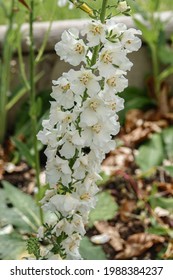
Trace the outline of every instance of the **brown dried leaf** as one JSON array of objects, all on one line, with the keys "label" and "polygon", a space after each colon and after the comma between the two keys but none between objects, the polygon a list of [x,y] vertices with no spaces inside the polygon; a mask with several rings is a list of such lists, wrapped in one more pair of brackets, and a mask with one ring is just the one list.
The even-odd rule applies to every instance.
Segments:
[{"label": "brown dried leaf", "polygon": [[137,243],[144,244],[151,241],[153,244],[153,245],[157,243],[163,243],[165,239],[164,237],[158,235],[146,233],[144,232],[140,233],[137,233],[130,236],[129,237],[127,240],[128,243]]},{"label": "brown dried leaf", "polygon": [[143,119],[143,111],[136,109],[132,109],[130,110],[126,113],[126,117],[125,126],[126,133],[128,133],[135,129],[137,127],[137,123],[138,121]]},{"label": "brown dried leaf", "polygon": [[136,207],[136,201],[134,200],[130,200],[124,199],[121,201],[121,205],[119,209],[120,218],[123,222],[127,222],[128,221],[131,214]]},{"label": "brown dried leaf", "polygon": [[156,182],[157,185],[159,189],[167,192],[171,194],[173,194],[173,183],[161,182]]},{"label": "brown dried leaf", "polygon": [[129,259],[135,257],[137,257],[144,253],[144,252],[150,248],[155,244],[159,243],[163,243],[165,240],[165,238],[164,237],[153,234],[145,233],[141,232],[143,233],[137,233],[130,236],[129,237],[125,245],[125,249],[121,252],[118,253],[115,258],[118,259]]},{"label": "brown dried leaf", "polygon": [[118,253],[115,257],[115,259],[130,259],[134,257],[137,257],[144,253],[145,251],[151,247],[152,247],[153,243],[151,241],[149,242],[148,242],[142,246],[140,245],[142,244],[139,244],[135,243],[131,245],[127,244],[126,245],[125,250],[121,252]]},{"label": "brown dried leaf", "polygon": [[110,239],[109,244],[113,247],[115,251],[121,251],[123,249],[124,241],[120,236],[119,232],[118,231],[115,227],[109,226],[110,225],[106,222],[98,222],[94,223],[94,224],[99,233],[105,233],[109,235],[110,237]]},{"label": "brown dried leaf", "polygon": [[148,128],[144,128],[141,126],[142,127],[138,127],[128,134],[127,134],[123,136],[122,135],[122,139],[128,146],[134,144],[132,145],[137,144],[138,144],[143,141],[147,139],[149,135],[152,131],[152,129],[147,127]]}]

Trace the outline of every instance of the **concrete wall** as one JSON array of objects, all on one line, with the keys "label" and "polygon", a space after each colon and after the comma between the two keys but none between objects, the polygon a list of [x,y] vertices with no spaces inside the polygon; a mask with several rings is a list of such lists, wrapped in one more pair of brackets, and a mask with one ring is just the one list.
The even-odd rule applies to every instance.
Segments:
[{"label": "concrete wall", "polygon": [[[59,60],[59,57],[55,53],[54,49],[54,45],[60,40],[62,32],[67,29],[71,27],[76,27],[80,29],[86,24],[87,20],[66,20],[62,21],[58,21],[54,22],[51,27],[42,62],[38,64],[37,70],[38,72],[43,71],[44,75],[37,84],[37,93],[43,89],[47,89],[51,91],[52,79],[56,79],[61,76],[62,73],[69,70],[71,66]],[[129,84],[130,86],[134,86],[142,88],[145,84],[145,77],[151,70],[151,66],[149,54],[145,43],[144,41],[142,47],[139,51],[129,55],[130,60],[132,61],[134,65],[131,70],[128,74]],[[35,48],[36,52],[39,50],[42,44],[44,36],[46,32],[49,27],[49,23],[45,22],[41,23],[34,23],[34,34]],[[22,48],[25,66],[28,73],[28,56],[29,48],[27,43],[28,39],[29,29],[28,24],[23,24],[21,29],[22,35]],[[12,79],[11,86],[13,89],[18,85],[20,70],[19,72],[18,59],[16,54],[12,60],[11,67]],[[171,12],[166,12],[161,14],[161,18],[166,22],[166,32],[168,38],[173,33],[173,18]],[[117,17],[117,22],[123,22],[129,27],[135,27],[133,22],[130,17]],[[6,26],[0,26],[0,54],[2,49],[2,44],[6,30]],[[15,112],[20,104],[10,112],[10,120],[14,119]],[[172,76],[170,79],[170,82],[173,86]]]}]

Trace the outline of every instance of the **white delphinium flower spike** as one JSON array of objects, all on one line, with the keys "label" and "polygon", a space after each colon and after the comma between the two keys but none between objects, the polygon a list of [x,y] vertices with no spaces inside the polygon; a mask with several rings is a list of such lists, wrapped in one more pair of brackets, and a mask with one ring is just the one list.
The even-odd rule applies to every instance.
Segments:
[{"label": "white delphinium flower spike", "polygon": [[[74,66],[82,64],[78,70],[71,69],[70,71],[62,74],[53,84],[51,96],[55,101],[51,101],[49,120],[43,121],[43,130],[38,133],[38,138],[42,143],[47,145],[45,152],[47,158],[46,169],[46,181],[49,185],[50,189],[46,191],[45,195],[40,202],[44,211],[52,215],[52,218],[47,220],[44,228],[39,229],[38,237],[50,242],[50,247],[44,257],[51,259],[75,259],[81,259],[79,251],[80,240],[85,233],[84,225],[88,222],[89,212],[96,204],[96,194],[99,190],[96,182],[101,179],[99,174],[101,170],[101,164],[106,154],[115,149],[116,143],[113,137],[120,131],[120,126],[117,113],[124,108],[124,100],[117,94],[122,91],[128,86],[128,81],[126,77],[127,73],[133,65],[127,56],[128,53],[138,50],[141,44],[140,39],[135,35],[140,35],[140,31],[133,29],[127,29],[126,24],[116,23],[114,19],[108,19],[104,23],[94,20],[88,23],[81,33],[86,36],[86,42],[80,38],[79,30],[73,29],[66,31],[62,34],[61,41],[55,45],[55,49],[60,58]],[[121,1],[122,4],[121,9],[126,9],[125,1]],[[95,53],[96,48],[99,54],[93,59]],[[59,1],[60,5],[64,5],[66,1]],[[59,244],[54,244],[56,239]]]}]

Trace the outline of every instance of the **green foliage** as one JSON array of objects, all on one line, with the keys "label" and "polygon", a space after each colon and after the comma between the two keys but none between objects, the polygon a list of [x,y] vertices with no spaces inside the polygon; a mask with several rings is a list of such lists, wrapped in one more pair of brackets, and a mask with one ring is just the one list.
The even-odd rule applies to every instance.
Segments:
[{"label": "green foliage", "polygon": [[39,259],[41,256],[40,250],[40,246],[38,238],[34,237],[30,237],[27,241],[27,247],[28,253],[32,255],[32,254],[37,258],[35,259]]},{"label": "green foliage", "polygon": [[84,237],[81,242],[80,245],[80,250],[79,250],[81,255],[84,260],[105,260],[106,258],[106,256],[102,248],[102,246],[98,245],[93,245],[90,241],[88,237]]},{"label": "green foliage", "polygon": [[9,183],[3,180],[2,184],[4,188],[5,189],[0,189],[0,218],[2,222],[3,220],[3,224],[10,224],[20,232],[32,232],[37,232],[38,226],[40,226],[39,216],[39,212],[38,208],[33,199],[31,196],[24,193]]},{"label": "green foliage", "polygon": [[124,110],[123,110],[118,113],[120,120],[121,125],[123,125],[125,121],[125,116],[128,111],[132,109],[140,109],[145,110],[154,106],[155,104],[153,100],[146,95],[146,91],[144,90],[133,87],[128,87],[120,94],[119,94],[125,101],[124,108],[125,106]]},{"label": "green foliage", "polygon": [[35,163],[34,158],[31,153],[29,149],[26,144],[22,142],[15,138],[13,138],[13,143],[14,141],[15,145],[19,151],[21,155],[21,157],[23,157],[27,162],[30,166],[34,168],[35,167]]},{"label": "green foliage", "polygon": [[163,146],[162,139],[160,134],[153,134],[151,139],[146,142],[145,144],[141,145],[138,151],[138,154],[135,159],[137,164],[139,165],[140,169],[144,172],[150,169],[151,168],[161,165],[164,158],[164,151]]},{"label": "green foliage", "polygon": [[166,154],[169,160],[173,161],[173,126],[169,127],[164,129],[162,134],[163,136],[163,140]]},{"label": "green foliage", "polygon": [[26,242],[23,237],[19,234],[15,232],[14,233],[8,234],[0,235],[0,259],[3,260],[15,260],[20,258],[22,254],[26,251]]},{"label": "green foliage", "polygon": [[118,206],[114,200],[114,198],[106,191],[102,192],[97,195],[98,200],[95,209],[94,209],[90,212],[89,219],[89,226],[92,227],[95,221],[99,221],[101,220],[105,221],[111,219],[115,216],[117,209],[118,211]]},{"label": "green foliage", "polygon": [[169,197],[170,198],[160,197],[155,196],[157,195],[153,195],[149,197],[149,201],[152,207],[153,208],[160,207],[165,209],[172,210],[173,212],[173,198]]},{"label": "green foliage", "polygon": [[0,259],[19,259],[22,253],[26,252],[26,236],[34,232],[36,233],[40,224],[39,215],[39,211],[38,207],[34,201],[31,196],[24,193],[6,181],[2,181],[2,185],[3,187],[0,191],[0,224],[1,228],[11,224],[12,230],[7,234],[3,233],[3,230],[1,230],[0,241]]},{"label": "green foliage", "polygon": [[163,167],[166,172],[171,176],[173,177],[173,166],[165,166]]},{"label": "green foliage", "polygon": [[150,168],[154,168],[161,165],[164,159],[167,158],[171,160],[173,159],[173,127],[169,127],[164,129],[163,129],[162,133],[157,133],[152,135],[151,139],[147,141],[139,147],[137,156],[135,158],[137,164],[139,165],[140,169],[144,172],[150,169]]}]

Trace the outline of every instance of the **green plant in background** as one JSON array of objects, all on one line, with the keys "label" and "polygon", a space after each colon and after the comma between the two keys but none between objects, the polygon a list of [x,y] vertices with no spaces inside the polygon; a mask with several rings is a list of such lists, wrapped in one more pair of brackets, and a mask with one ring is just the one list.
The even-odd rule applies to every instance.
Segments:
[{"label": "green plant in background", "polygon": [[[134,14],[134,21],[137,27],[142,31],[142,35],[144,40],[149,48],[151,57],[152,67],[152,76],[150,80],[148,85],[150,97],[155,99],[160,111],[163,115],[169,112],[169,104],[168,106],[169,98],[169,88],[166,82],[166,78],[173,73],[173,59],[172,36],[170,39],[172,44],[168,45],[166,36],[165,27],[171,16],[166,20],[161,19],[161,17],[158,12],[160,11],[161,7],[162,1],[158,0],[148,0],[146,4],[138,0],[136,1],[131,0],[127,1],[131,4]],[[169,6],[169,1],[165,1],[165,5]],[[138,15],[137,17],[136,12]]]},{"label": "green plant in background", "polygon": [[10,89],[10,64],[13,52],[15,48],[14,46],[15,36],[16,31],[13,26],[15,14],[14,13],[14,8],[15,2],[16,1],[12,0],[11,3],[10,11],[8,12],[2,2],[0,2],[0,7],[3,8],[5,13],[8,20],[8,28],[5,37],[3,47],[2,60],[0,60],[0,144],[2,144],[3,143],[6,131],[6,119],[7,113],[6,106],[8,101],[8,97]]}]

